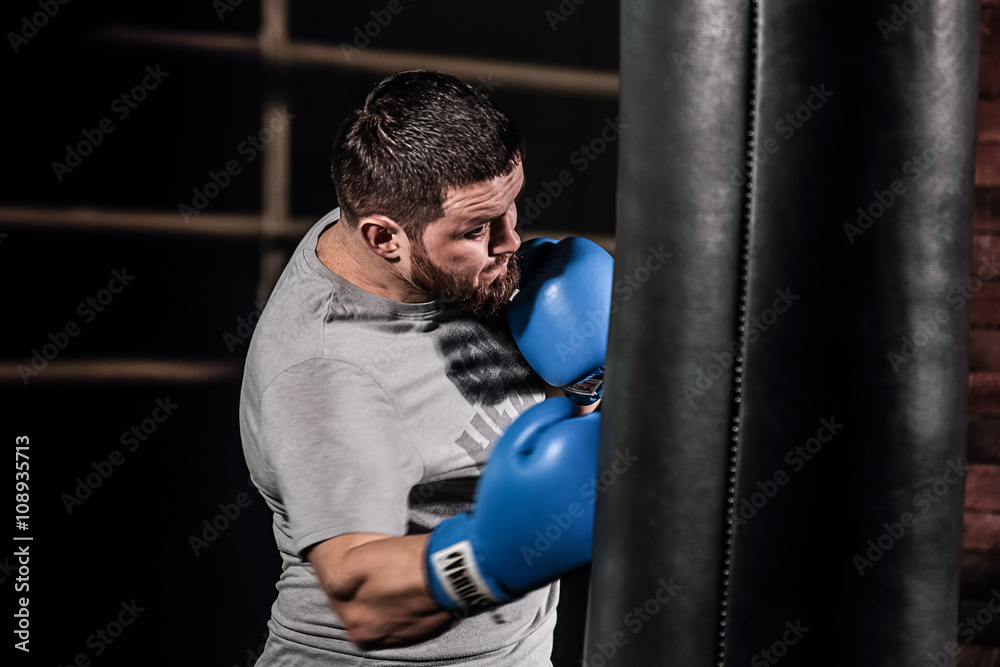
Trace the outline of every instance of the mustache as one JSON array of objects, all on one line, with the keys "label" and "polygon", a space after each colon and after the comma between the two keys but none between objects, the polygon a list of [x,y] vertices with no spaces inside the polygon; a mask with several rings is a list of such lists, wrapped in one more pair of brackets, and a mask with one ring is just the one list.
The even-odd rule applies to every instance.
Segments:
[{"label": "mustache", "polygon": [[508,263],[515,258],[515,252],[510,252],[503,255],[498,255],[493,264],[489,269],[493,269]]}]

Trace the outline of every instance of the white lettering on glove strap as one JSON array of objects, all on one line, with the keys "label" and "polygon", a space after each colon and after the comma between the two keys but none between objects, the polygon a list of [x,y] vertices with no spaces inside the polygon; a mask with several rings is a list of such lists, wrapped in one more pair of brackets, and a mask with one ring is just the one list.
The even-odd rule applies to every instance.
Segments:
[{"label": "white lettering on glove strap", "polygon": [[438,578],[451,600],[464,607],[477,607],[490,605],[501,601],[487,585],[476,564],[471,544],[468,539],[454,544],[433,554],[431,560]]}]

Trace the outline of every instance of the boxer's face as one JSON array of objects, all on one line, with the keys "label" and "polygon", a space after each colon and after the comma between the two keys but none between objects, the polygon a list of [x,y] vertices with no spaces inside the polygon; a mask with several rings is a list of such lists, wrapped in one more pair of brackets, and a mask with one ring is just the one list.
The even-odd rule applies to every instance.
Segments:
[{"label": "boxer's face", "polygon": [[511,173],[493,180],[446,191],[443,207],[444,216],[426,225],[421,242],[411,242],[411,282],[433,298],[440,298],[482,315],[492,314],[508,301],[517,285],[518,273],[514,254],[521,242],[515,230],[517,217],[516,200],[524,185],[523,169],[519,163]]}]

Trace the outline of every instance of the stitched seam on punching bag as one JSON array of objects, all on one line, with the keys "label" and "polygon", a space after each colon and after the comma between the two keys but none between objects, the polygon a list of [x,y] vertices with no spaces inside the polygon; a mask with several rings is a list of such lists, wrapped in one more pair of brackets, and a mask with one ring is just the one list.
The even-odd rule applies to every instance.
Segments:
[{"label": "stitched seam on punching bag", "polygon": [[753,187],[756,181],[754,154],[755,139],[758,117],[756,113],[759,33],[760,27],[758,0],[750,0],[750,44],[748,82],[747,134],[745,151],[746,179],[744,187],[744,203],[741,229],[742,239],[737,336],[739,353],[735,360],[733,378],[733,397],[726,511],[726,523],[722,565],[721,592],[719,617],[718,667],[724,667],[726,655],[729,589],[734,533],[737,484],[737,469],[739,449],[741,401],[745,344],[746,307],[748,299],[750,228],[752,216]]}]

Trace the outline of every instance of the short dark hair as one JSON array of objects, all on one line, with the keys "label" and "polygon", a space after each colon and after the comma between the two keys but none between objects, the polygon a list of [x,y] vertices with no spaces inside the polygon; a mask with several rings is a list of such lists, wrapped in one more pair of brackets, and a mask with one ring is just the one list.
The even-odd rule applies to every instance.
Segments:
[{"label": "short dark hair", "polygon": [[509,117],[469,85],[448,74],[424,70],[397,73],[381,81],[368,95],[363,105],[346,120],[334,144],[332,174],[342,218],[352,227],[364,216],[380,214],[390,217],[418,242],[426,224],[442,216],[445,191],[450,189],[509,175],[526,154],[523,137]]}]

